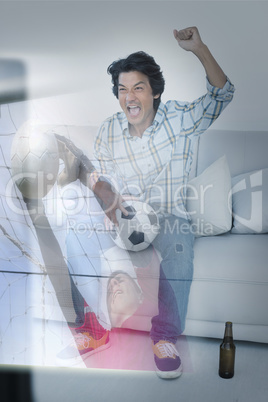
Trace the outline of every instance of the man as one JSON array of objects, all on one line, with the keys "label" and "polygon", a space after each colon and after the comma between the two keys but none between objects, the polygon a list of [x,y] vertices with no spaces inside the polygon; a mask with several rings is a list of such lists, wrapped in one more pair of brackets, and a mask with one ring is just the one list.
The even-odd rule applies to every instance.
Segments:
[{"label": "man", "polygon": [[[160,68],[152,57],[143,52],[133,53],[125,59],[116,61],[109,66],[108,71],[112,76],[113,92],[118,99],[123,111],[104,121],[100,128],[95,141],[95,155],[100,164],[97,170],[71,142],[57,135],[59,150],[65,163],[65,169],[60,175],[59,184],[64,185],[78,177],[84,184],[89,186],[94,192],[111,222],[117,224],[115,212],[118,208],[127,215],[123,200],[131,196],[147,202],[153,206],[159,217],[161,229],[152,245],[161,255],[161,264],[158,297],[158,314],[152,318],[151,338],[154,358],[158,375],[162,378],[178,378],[182,371],[181,359],[175,345],[184,329],[190,288],[193,274],[193,251],[194,235],[186,208],[186,185],[192,162],[194,144],[199,135],[205,131],[220,114],[233,98],[234,88],[201,39],[197,28],[193,27],[178,31],[174,29],[174,36],[180,47],[196,55],[204,67],[207,77],[207,93],[193,102],[168,101],[165,105],[161,101],[161,96],[164,90],[164,79]],[[73,309],[76,315],[75,324],[69,324],[75,335],[75,347],[67,348],[66,355],[78,348],[80,356],[97,352],[108,345],[108,336],[88,307],[85,300],[71,281],[73,304]],[[67,244],[68,248],[75,246],[72,238]],[[67,321],[73,322],[73,318]]]},{"label": "man", "polygon": [[[182,371],[181,360],[175,346],[177,339],[184,329],[190,288],[193,274],[193,249],[194,235],[191,230],[190,220],[185,207],[186,201],[185,189],[192,161],[194,143],[198,136],[206,130],[232,99],[234,88],[202,40],[196,26],[178,31],[174,29],[174,36],[180,47],[195,54],[204,67],[207,78],[207,94],[192,103],[173,101],[168,101],[165,105],[161,101],[161,96],[164,90],[164,79],[159,67],[152,57],[143,52],[133,53],[125,59],[114,61],[107,70],[112,76],[113,92],[119,101],[122,111],[105,120],[99,130],[95,144],[95,155],[100,167],[99,171],[91,174],[91,187],[101,202],[107,216],[113,223],[117,224],[115,212],[118,208],[127,216],[127,211],[124,206],[124,197],[131,195],[147,202],[154,207],[160,219],[161,231],[152,244],[160,253],[162,259],[161,266],[163,273],[159,286],[159,299],[164,300],[173,319],[172,328],[158,316],[153,318],[151,335],[153,352],[158,375],[163,378],[178,378]],[[161,283],[169,280],[177,300],[177,305],[169,304],[169,293]]]}]

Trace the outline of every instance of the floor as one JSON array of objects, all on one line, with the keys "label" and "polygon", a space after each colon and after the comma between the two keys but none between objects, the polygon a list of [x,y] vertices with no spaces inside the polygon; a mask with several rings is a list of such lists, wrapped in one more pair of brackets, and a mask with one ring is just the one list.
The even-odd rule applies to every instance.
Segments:
[{"label": "floor", "polygon": [[218,363],[220,339],[189,337],[182,336],[177,345],[182,357],[184,371],[181,378],[169,381],[159,379],[154,372],[154,363],[148,333],[124,330],[114,330],[111,334],[111,347],[74,365],[57,360],[57,353],[70,341],[70,333],[65,324],[57,321],[34,318],[31,321],[35,328],[39,327],[40,333],[35,330],[36,342],[17,353],[19,340],[10,339],[10,345],[9,354],[14,358],[8,363],[7,341],[5,345],[5,364],[1,367],[11,370],[27,370],[30,376],[33,402],[49,402],[101,401],[132,402],[137,401],[171,402],[175,401],[192,402],[198,401],[215,402],[223,402],[227,401],[238,402],[266,402],[268,398],[268,384],[267,380],[268,362],[268,345],[236,341],[236,353],[235,376],[229,380],[224,380],[218,376]]},{"label": "floor", "polygon": [[[146,357],[144,364],[144,370],[135,370],[134,355],[142,355],[142,349],[137,350],[138,343],[130,343],[132,349],[117,349],[116,345],[112,345],[107,355],[114,353],[113,363],[121,368],[122,355],[128,352],[128,368],[122,369],[48,369],[35,369],[32,376],[33,388],[36,402],[57,401],[74,402],[77,398],[81,401],[114,401],[119,402],[124,401],[131,402],[138,401],[171,402],[175,401],[192,402],[204,401],[209,402],[239,402],[266,402],[268,398],[268,384],[267,380],[268,358],[268,349],[267,345],[249,343],[245,342],[236,342],[237,350],[236,358],[235,375],[232,379],[226,380],[218,377],[218,364],[219,340],[189,337],[177,346],[181,350],[184,367],[184,372],[181,378],[167,381],[159,379],[154,372],[150,371],[151,363]],[[112,352],[112,347],[121,353]],[[144,338],[144,346],[148,343]],[[118,362],[115,361],[118,355]]]},{"label": "floor", "polygon": [[[157,402],[197,402],[201,401],[212,402],[266,402],[268,398],[268,344],[255,343],[236,341],[236,354],[235,375],[233,379],[225,380],[218,376],[219,352],[220,339],[191,337],[182,336],[177,345],[183,361],[183,374],[180,379],[168,381],[159,379],[154,372],[154,364],[150,338],[148,333],[123,330],[113,330],[111,334],[111,347],[82,361],[78,360],[75,365],[67,361],[58,361],[57,354],[70,342],[71,334],[64,320],[61,320],[51,292],[41,295],[52,307],[40,308],[31,291],[31,304],[27,300],[29,293],[26,289],[38,289],[38,302],[40,298],[40,286],[44,278],[38,276],[40,283],[38,287],[36,276],[27,275],[23,276],[5,274],[0,284],[3,288],[1,296],[0,347],[0,387],[1,385],[1,373],[5,370],[12,372],[25,372],[29,374],[33,396],[32,401],[23,399],[22,402],[77,402],[103,402],[109,401],[122,402],[152,401]],[[1,397],[1,402],[10,401]]]}]

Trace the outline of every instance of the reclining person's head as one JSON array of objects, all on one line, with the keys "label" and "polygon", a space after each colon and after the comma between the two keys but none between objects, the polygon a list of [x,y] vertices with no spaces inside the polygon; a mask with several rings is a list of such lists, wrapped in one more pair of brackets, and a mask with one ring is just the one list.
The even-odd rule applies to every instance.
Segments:
[{"label": "reclining person's head", "polygon": [[126,273],[122,271],[115,271],[109,279],[107,287],[107,306],[110,319],[112,327],[121,327],[123,322],[128,318],[134,314],[142,302],[143,298],[142,292],[137,284],[133,278]]}]

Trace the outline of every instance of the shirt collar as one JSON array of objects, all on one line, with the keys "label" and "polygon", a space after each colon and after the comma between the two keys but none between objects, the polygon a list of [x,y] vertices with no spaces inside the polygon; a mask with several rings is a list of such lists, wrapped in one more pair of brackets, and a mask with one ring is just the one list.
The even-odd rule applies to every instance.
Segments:
[{"label": "shirt collar", "polygon": [[165,107],[164,103],[160,102],[157,112],[155,116],[153,124],[154,123],[160,124],[163,121],[164,117],[164,107]]}]

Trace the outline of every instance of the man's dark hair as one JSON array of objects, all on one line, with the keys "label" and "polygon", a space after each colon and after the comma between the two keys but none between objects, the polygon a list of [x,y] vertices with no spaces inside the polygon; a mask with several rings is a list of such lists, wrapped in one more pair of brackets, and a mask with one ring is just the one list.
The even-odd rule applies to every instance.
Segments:
[{"label": "man's dark hair", "polygon": [[165,81],[159,65],[155,61],[153,57],[142,51],[141,51],[130,54],[126,59],[120,59],[115,61],[108,67],[107,71],[112,77],[113,88],[112,89],[114,94],[118,99],[118,84],[119,74],[125,72],[129,72],[136,71],[140,72],[144,74],[148,77],[152,92],[154,96],[160,94],[159,98],[154,99],[154,110],[157,110],[161,100],[161,95],[164,91]]}]

